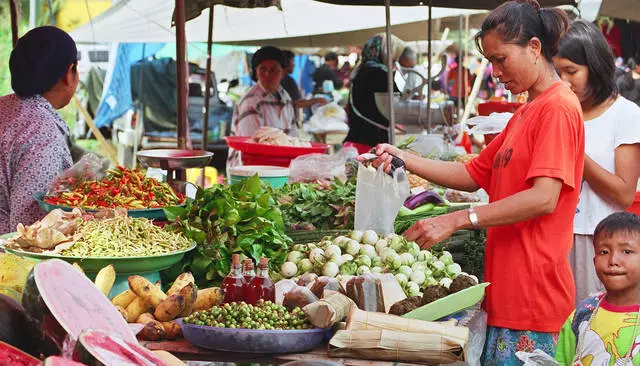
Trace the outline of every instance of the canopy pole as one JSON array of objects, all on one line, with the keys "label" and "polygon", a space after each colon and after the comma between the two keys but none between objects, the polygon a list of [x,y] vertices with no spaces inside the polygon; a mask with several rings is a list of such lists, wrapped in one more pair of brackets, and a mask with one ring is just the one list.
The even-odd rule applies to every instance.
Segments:
[{"label": "canopy pole", "polygon": [[432,85],[431,75],[432,65],[432,11],[431,0],[428,3],[428,49],[427,51],[428,55],[427,59],[428,63],[427,68],[427,75],[428,89],[427,98],[427,109],[428,113],[427,118],[427,132],[431,133],[432,114],[431,107]]},{"label": "canopy pole", "polygon": [[[202,149],[206,151],[207,150],[208,134],[208,127],[210,111],[211,85],[211,73],[212,53],[213,33],[214,11],[214,5],[211,5],[209,9],[208,39],[207,44],[207,53],[205,77],[206,78],[205,85],[204,115],[203,120]],[[204,189],[205,186],[205,173],[206,167],[204,167],[202,173],[202,182],[201,184]]]},{"label": "canopy pole", "polygon": [[395,123],[394,100],[394,91],[393,68],[393,53],[391,43],[392,42],[391,37],[390,10],[391,0],[385,0],[386,30],[387,65],[388,71],[387,75],[388,87],[388,94],[389,112],[390,116],[389,121],[389,140],[390,144],[395,144]]},{"label": "canopy pole", "polygon": [[[176,40],[177,80],[176,84],[177,90],[177,123],[178,149],[188,149],[188,143],[187,138],[188,130],[188,120],[187,116],[188,96],[188,72],[186,60],[186,46],[185,15],[184,0],[175,0],[175,14]],[[175,180],[182,181],[186,180],[186,170],[175,170]]]},{"label": "canopy pole", "polygon": [[186,58],[186,46],[185,17],[184,0],[175,0],[175,11],[176,17],[175,21],[176,33],[176,49],[177,71],[177,101],[178,149],[187,149],[187,132],[188,128],[187,115],[188,91],[188,78]]},{"label": "canopy pole", "polygon": [[19,34],[18,27],[18,6],[16,2],[18,0],[9,0],[10,10],[11,25],[12,39],[12,43],[13,47],[15,47],[17,43],[19,37],[18,32]]}]

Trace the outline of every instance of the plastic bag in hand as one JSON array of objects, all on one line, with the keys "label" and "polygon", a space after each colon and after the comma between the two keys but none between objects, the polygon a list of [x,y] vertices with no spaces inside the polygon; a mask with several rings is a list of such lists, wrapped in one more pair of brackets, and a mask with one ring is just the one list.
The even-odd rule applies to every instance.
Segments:
[{"label": "plastic bag in hand", "polygon": [[377,169],[359,164],[357,178],[355,212],[355,230],[363,231],[366,230],[373,230],[379,234],[387,234],[394,233],[394,223],[399,210],[410,193],[410,189],[407,175],[404,169],[395,169],[391,175],[384,172],[382,165]]}]

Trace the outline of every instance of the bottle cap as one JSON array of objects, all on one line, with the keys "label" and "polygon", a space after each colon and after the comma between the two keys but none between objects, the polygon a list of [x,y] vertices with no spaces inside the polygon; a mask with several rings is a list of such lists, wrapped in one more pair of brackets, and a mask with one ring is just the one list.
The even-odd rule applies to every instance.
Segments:
[{"label": "bottle cap", "polygon": [[235,265],[240,264],[241,260],[240,262],[240,255],[238,254],[233,254],[232,257],[232,264]]},{"label": "bottle cap", "polygon": [[244,265],[245,269],[253,269],[254,267],[252,259],[248,258],[244,260]]}]

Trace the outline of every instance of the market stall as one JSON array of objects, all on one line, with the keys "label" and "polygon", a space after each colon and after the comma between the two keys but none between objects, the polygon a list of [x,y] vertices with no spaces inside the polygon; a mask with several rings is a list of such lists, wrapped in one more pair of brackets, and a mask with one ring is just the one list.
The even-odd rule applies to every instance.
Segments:
[{"label": "market stall", "polygon": [[[17,232],[5,236],[1,244],[6,253],[0,254],[3,301],[13,307],[20,300],[25,311],[7,323],[9,332],[0,340],[33,355],[58,356],[71,341],[79,351],[72,358],[83,363],[98,359],[109,366],[126,353],[162,364],[150,350],[172,352],[184,360],[284,362],[317,358],[354,365],[372,361],[389,362],[446,363],[464,359],[470,336],[468,325],[477,315],[486,284],[480,283],[482,270],[466,254],[468,247],[482,248],[482,233],[460,233],[448,242],[428,252],[398,235],[416,220],[468,206],[452,203],[455,197],[447,192],[425,191],[429,183],[412,178],[414,192],[397,215],[391,213],[391,230],[386,233],[357,228],[356,178],[349,158],[319,154],[290,157],[290,169],[299,182],[271,186],[269,177],[245,176],[229,186],[219,185],[206,189],[192,187],[196,193],[146,177],[142,171],[120,168],[103,172],[86,169],[86,162],[60,177],[54,187],[37,197],[49,214],[36,224],[18,226]],[[63,333],[55,336],[29,330],[27,340],[15,339],[19,319],[25,318],[31,329],[39,329],[42,313],[55,320]],[[300,170],[306,159],[328,160],[333,169]],[[399,346],[390,353],[384,344],[418,336],[424,340],[409,347]],[[20,353],[0,343],[0,360]],[[393,326],[402,315],[410,328]],[[97,311],[106,316],[93,319],[89,314]],[[113,345],[126,343],[126,350]],[[250,143],[266,146],[264,140]]]}]

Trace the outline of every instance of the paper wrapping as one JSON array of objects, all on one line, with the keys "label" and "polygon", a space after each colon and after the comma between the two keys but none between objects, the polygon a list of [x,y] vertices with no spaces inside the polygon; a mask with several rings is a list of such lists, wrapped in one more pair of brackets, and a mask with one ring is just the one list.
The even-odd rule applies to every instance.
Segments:
[{"label": "paper wrapping", "polygon": [[341,321],[348,315],[352,307],[357,308],[354,302],[346,296],[340,293],[336,293],[334,294],[302,308],[307,315],[314,326],[320,328],[329,328]]}]

